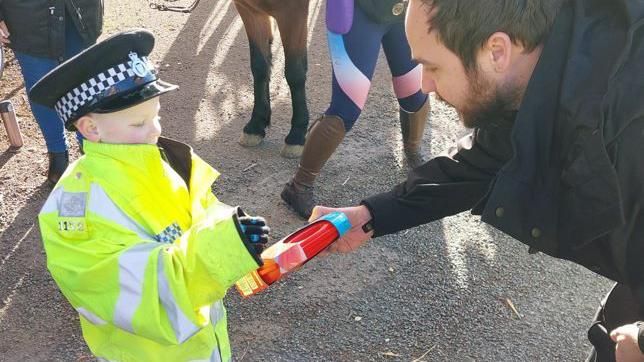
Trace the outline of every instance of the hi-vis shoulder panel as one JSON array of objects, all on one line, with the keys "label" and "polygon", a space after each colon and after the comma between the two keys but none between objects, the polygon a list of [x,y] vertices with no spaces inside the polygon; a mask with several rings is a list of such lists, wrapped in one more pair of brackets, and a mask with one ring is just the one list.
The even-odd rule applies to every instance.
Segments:
[{"label": "hi-vis shoulder panel", "polygon": [[79,240],[89,237],[87,226],[86,217],[88,201],[88,192],[66,192],[62,186],[52,192],[41,212],[52,212],[56,211],[58,215],[57,224],[57,231],[66,238]]}]

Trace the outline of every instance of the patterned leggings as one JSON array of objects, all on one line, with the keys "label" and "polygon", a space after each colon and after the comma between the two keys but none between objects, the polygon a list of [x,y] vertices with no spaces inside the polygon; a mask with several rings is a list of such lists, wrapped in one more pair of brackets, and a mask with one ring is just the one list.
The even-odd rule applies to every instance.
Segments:
[{"label": "patterned leggings", "polygon": [[423,105],[428,96],[420,91],[421,79],[421,67],[411,60],[411,53],[404,30],[404,23],[399,23],[386,25],[375,23],[365,15],[359,6],[355,6],[353,20],[350,30],[345,34],[338,34],[328,30],[327,34],[330,54],[333,66],[332,100],[325,114],[337,116],[343,119],[347,132],[352,128],[359,116],[365,104],[378,57],[381,43],[384,50],[388,64],[392,74],[394,90],[401,108],[408,112],[415,112]]}]

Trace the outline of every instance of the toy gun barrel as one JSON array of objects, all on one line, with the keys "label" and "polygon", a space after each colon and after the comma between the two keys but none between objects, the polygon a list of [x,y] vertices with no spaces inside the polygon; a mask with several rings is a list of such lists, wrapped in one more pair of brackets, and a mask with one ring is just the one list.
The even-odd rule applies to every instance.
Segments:
[{"label": "toy gun barrel", "polygon": [[347,232],[352,227],[346,215],[340,212],[333,212],[322,217],[299,229],[265,250],[262,254],[264,265],[237,281],[236,286],[241,295],[245,297],[258,293],[283,277],[288,273],[298,268],[310,260]]}]

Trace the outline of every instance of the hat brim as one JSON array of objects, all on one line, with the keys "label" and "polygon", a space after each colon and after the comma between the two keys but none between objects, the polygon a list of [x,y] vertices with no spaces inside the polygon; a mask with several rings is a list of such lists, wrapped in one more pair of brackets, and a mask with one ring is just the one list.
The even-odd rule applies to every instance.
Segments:
[{"label": "hat brim", "polygon": [[[92,106],[91,113],[112,113],[134,106],[143,102],[179,88],[177,85],[171,84],[158,79],[157,80],[146,84],[137,90],[121,95],[117,95]],[[69,120],[66,124],[67,129],[71,131],[77,130],[74,124],[78,118],[74,118]]]}]

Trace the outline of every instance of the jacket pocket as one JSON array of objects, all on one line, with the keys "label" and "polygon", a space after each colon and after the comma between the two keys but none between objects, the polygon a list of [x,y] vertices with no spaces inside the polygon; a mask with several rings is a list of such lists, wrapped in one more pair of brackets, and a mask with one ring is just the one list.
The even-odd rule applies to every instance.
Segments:
[{"label": "jacket pocket", "polygon": [[568,155],[568,161],[561,174],[562,192],[560,225],[565,231],[566,239],[571,242],[573,247],[580,247],[612,230],[624,222],[621,198],[616,172],[606,150],[601,131],[598,129],[589,131],[577,138]]}]

